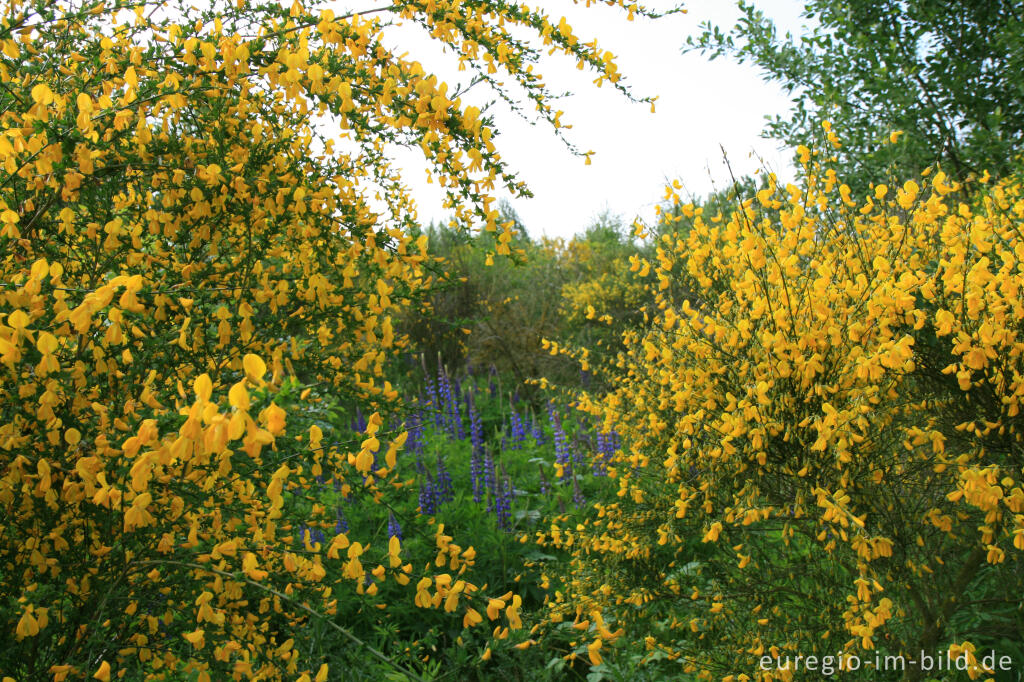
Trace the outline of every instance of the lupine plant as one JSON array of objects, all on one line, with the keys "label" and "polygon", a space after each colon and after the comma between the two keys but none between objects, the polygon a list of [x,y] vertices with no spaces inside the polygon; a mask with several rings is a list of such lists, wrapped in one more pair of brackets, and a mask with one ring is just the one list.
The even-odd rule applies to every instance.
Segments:
[{"label": "lupine plant", "polygon": [[[428,399],[409,400],[403,429],[408,435],[406,450],[415,454],[421,514],[446,518],[442,510],[446,502],[460,500],[464,494],[496,518],[501,529],[513,530],[513,504],[517,489],[548,501],[534,500],[535,509],[575,499],[578,504],[591,476],[585,477],[583,488],[572,480],[587,471],[598,477],[606,475],[606,463],[618,445],[617,434],[599,432],[585,437],[585,424],[575,422],[575,412],[560,410],[553,400],[546,405],[550,436],[536,423],[531,427],[534,445],[527,445],[527,426],[512,401],[502,401],[499,392],[489,389],[494,382],[493,372],[481,377],[467,376],[455,379],[442,370],[435,375],[428,374],[421,379]],[[552,491],[548,478],[558,481],[562,495],[549,498]],[[468,433],[452,425],[469,424]],[[453,399],[456,385],[462,396],[460,400]],[[571,420],[571,433],[563,424],[567,418]],[[435,376],[440,390],[430,389]],[[452,507],[451,514],[462,513]],[[573,438],[578,447],[570,445]]]},{"label": "lupine plant", "polygon": [[[436,407],[427,400],[407,399],[404,425],[396,430],[410,434],[396,464],[409,461],[416,477],[387,492],[375,492],[389,506],[386,514],[374,506],[362,488],[353,487],[346,497],[337,496],[339,510],[343,504],[352,529],[349,534],[377,532],[383,542],[399,534],[403,546],[413,551],[421,544],[432,544],[435,533],[473,538],[472,572],[496,591],[522,591],[520,605],[523,610],[540,608],[543,602],[542,567],[555,556],[537,552],[531,541],[543,527],[540,520],[578,510],[586,497],[597,497],[599,489],[613,495],[616,487],[596,472],[605,454],[586,444],[594,431],[576,420],[578,413],[553,404],[548,407],[565,441],[579,443],[577,458],[589,458],[572,478],[557,479],[555,440],[549,433],[539,446],[526,441],[514,448],[509,445],[510,412],[518,408],[489,390],[487,375],[449,376],[453,394],[457,384],[463,398],[455,403],[469,429],[460,439],[450,425],[455,419],[451,413],[438,425],[432,419],[431,412],[451,411],[451,404],[439,396]],[[440,648],[457,658],[470,641],[483,648],[482,657],[502,656],[508,665],[515,667],[516,646],[524,646],[522,641],[489,642],[477,635],[454,629],[436,617],[389,606],[388,617],[363,610],[355,620],[358,632],[375,631],[373,644],[386,651],[407,650],[422,659]],[[395,586],[374,580],[372,598],[360,595],[363,600],[389,602],[396,598]],[[487,663],[479,658],[461,662],[470,668]],[[422,383],[435,380],[438,374],[430,371],[421,378]],[[338,416],[335,422],[351,426],[352,418]],[[409,445],[413,434],[417,434],[418,446]]]}]

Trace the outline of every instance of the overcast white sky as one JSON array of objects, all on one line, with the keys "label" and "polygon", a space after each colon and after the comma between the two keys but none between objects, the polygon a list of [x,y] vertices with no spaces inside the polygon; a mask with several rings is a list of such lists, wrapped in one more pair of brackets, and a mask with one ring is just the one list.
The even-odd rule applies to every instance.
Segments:
[{"label": "overcast white sky", "polygon": [[[775,142],[759,138],[767,115],[786,111],[790,102],[777,86],[763,83],[756,67],[719,59],[712,62],[696,53],[683,56],[680,50],[687,35],[698,33],[701,21],[709,20],[725,28],[733,26],[738,14],[731,0],[689,0],[686,12],[659,20],[626,22],[623,12],[602,5],[588,9],[565,0],[544,0],[541,4],[555,22],[564,14],[577,35],[586,40],[597,37],[600,46],[616,55],[618,66],[638,96],[659,96],[656,113],[651,114],[648,106],[630,103],[610,86],[598,89],[591,84],[593,77],[577,70],[574,64],[552,57],[540,69],[554,90],[570,90],[577,93],[557,106],[565,111],[562,121],[574,125],[568,134],[580,149],[596,151],[590,166],[564,149],[548,127],[529,125],[509,113],[498,117],[498,150],[534,191],[534,199],[516,199],[512,204],[531,235],[569,237],[582,231],[606,210],[630,222],[636,215],[651,222],[666,180],[680,179],[688,191],[698,196],[729,181],[719,145],[724,146],[736,174],[749,173],[763,164],[786,176],[790,154],[778,150]],[[438,186],[427,184],[423,166],[407,155],[402,162],[423,222],[445,218]],[[755,3],[783,29],[798,30],[802,3],[797,0],[761,0]],[[400,45],[448,80],[442,59],[423,58],[417,50],[424,42],[404,36]],[[657,10],[671,6],[666,0],[649,0],[646,5]]]}]

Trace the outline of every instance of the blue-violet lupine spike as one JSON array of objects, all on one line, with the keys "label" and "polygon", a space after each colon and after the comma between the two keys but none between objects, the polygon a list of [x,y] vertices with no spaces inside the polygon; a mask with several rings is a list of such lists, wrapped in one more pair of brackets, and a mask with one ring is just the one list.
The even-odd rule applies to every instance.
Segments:
[{"label": "blue-violet lupine spike", "polygon": [[418,455],[422,454],[424,447],[424,432],[422,419],[422,415],[420,411],[415,411],[410,414],[405,423],[405,429],[408,434],[405,449]]},{"label": "blue-violet lupine spike", "polygon": [[341,507],[342,506],[336,506],[336,518],[335,535],[348,532],[349,528],[348,522]]},{"label": "blue-violet lupine spike", "polygon": [[427,405],[433,417],[433,421],[436,427],[440,428],[444,426],[443,408],[441,404],[441,400],[437,390],[429,377],[425,377],[425,382],[426,392],[428,401]]},{"label": "blue-violet lupine spike", "polygon": [[470,467],[471,484],[474,502],[479,503],[483,501],[485,492],[484,471],[484,461],[482,456],[475,451],[471,454]]},{"label": "blue-violet lupine spike", "polygon": [[460,406],[461,402],[453,392],[450,398],[449,406],[452,422],[454,426],[454,438],[457,440],[463,440],[465,436]]},{"label": "blue-violet lupine spike", "polygon": [[494,460],[491,453],[487,452],[484,458],[484,479],[487,491],[490,493],[492,499],[491,506],[493,506],[493,499],[497,494],[497,484]]},{"label": "blue-violet lupine spike", "polygon": [[530,432],[535,441],[536,445],[540,446],[546,442],[544,434],[536,415],[531,414],[531,421]]},{"label": "blue-violet lupine spike", "polygon": [[555,452],[555,461],[561,468],[559,478],[564,478],[572,473],[572,459],[568,442],[560,420],[554,411],[553,402],[548,405],[549,418],[553,432]]},{"label": "blue-violet lupine spike", "polygon": [[595,455],[592,467],[593,474],[596,476],[607,476],[607,467],[611,460],[611,456],[608,445],[610,437],[606,433],[599,431],[596,435],[596,440]]},{"label": "blue-violet lupine spike", "polygon": [[511,518],[511,505],[513,496],[511,480],[506,477],[503,481],[495,498],[494,511],[497,517],[498,527],[505,531],[510,531],[512,527]]},{"label": "blue-violet lupine spike", "polygon": [[400,541],[403,540],[402,530],[399,523],[393,513],[394,512],[389,512],[388,526],[387,530],[389,539],[392,537],[397,537]]},{"label": "blue-violet lupine spike", "polygon": [[526,438],[526,433],[523,421],[517,410],[513,408],[510,414],[510,437],[512,449],[521,449]]},{"label": "blue-violet lupine spike", "polygon": [[470,398],[467,402],[470,425],[470,433],[473,451],[475,453],[482,453],[484,446],[484,437],[482,423],[480,416],[475,407],[474,401]]},{"label": "blue-violet lupine spike", "polygon": [[454,490],[452,478],[441,456],[438,456],[437,463],[437,481],[436,486],[438,503],[451,502],[454,498]]},{"label": "blue-violet lupine spike", "polygon": [[419,489],[419,500],[421,514],[432,515],[436,513],[437,505],[437,498],[435,485],[428,473],[421,483]]},{"label": "blue-violet lupine spike", "polygon": [[438,394],[444,427],[450,438],[458,440],[461,440],[461,435],[456,428],[456,416],[458,412],[454,407],[451,385],[449,378],[443,367],[439,367],[438,372]]},{"label": "blue-violet lupine spike", "polygon": [[468,403],[472,449],[470,463],[470,475],[474,502],[479,503],[483,500],[485,488],[484,477],[484,466],[483,457],[484,447],[482,425],[479,415],[476,411],[473,400],[469,398]]}]

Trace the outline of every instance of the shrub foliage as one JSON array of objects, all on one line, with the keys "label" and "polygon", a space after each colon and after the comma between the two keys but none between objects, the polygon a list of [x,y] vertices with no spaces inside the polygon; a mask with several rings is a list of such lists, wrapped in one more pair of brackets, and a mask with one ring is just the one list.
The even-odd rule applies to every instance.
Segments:
[{"label": "shrub foliage", "polygon": [[[1024,313],[1021,299],[1024,210],[1021,182],[1012,178],[988,188],[971,203],[956,201],[956,185],[940,171],[892,188],[880,185],[860,201],[804,147],[802,186],[771,184],[715,217],[677,201],[674,233],[664,235],[648,268],[657,316],[649,332],[626,340],[627,349],[608,370],[616,387],[606,395],[581,395],[580,404],[624,436],[615,470],[621,489],[585,526],[551,528],[540,540],[573,552],[573,564],[562,577],[563,594],[549,603],[553,620],[603,617],[603,622],[623,624],[650,659],[674,661],[683,670],[707,679],[742,674],[776,680],[775,657],[806,655],[874,658],[874,654],[968,653],[973,665],[991,647],[1015,656],[1022,619],[1019,600],[1024,552],[1024,457],[1021,414]],[[595,644],[623,633],[591,628]],[[760,665],[761,656],[774,657],[767,670]]]},{"label": "shrub foliage", "polygon": [[[325,634],[353,641],[337,602],[341,594],[374,595],[381,580],[408,586],[408,603],[443,610],[467,625],[490,619],[518,625],[518,597],[506,604],[463,576],[474,554],[438,529],[422,557],[409,557],[397,535],[349,538],[341,528],[332,502],[359,488],[372,505],[404,485],[396,463],[405,435],[388,431],[375,411],[353,444],[334,431],[325,406],[358,399],[382,411],[398,394],[385,378],[388,358],[402,346],[391,319],[426,289],[426,239],[410,235],[414,207],[387,153],[396,146],[420,147],[458,218],[496,233],[497,253],[508,252],[509,234],[500,229],[490,193],[498,185],[524,192],[497,153],[490,119],[414,61],[387,48],[384,36],[394,20],[416,25],[458,55],[461,63],[515,108],[528,104],[557,130],[559,114],[534,63],[543,50],[559,52],[625,92],[610,54],[576,37],[567,23],[506,2],[415,1],[344,15],[298,3],[159,3],[92,0],[85,2],[7,2],[0,24],[0,423],[0,670],[21,679],[128,679],[327,678]],[[631,16],[643,9],[617,2]]]}]

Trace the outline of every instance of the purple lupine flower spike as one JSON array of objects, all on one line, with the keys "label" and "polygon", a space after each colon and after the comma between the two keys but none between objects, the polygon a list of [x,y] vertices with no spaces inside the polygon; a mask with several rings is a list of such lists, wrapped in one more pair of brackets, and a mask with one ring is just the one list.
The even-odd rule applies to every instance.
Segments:
[{"label": "purple lupine flower spike", "polygon": [[358,406],[356,408],[356,414],[352,424],[352,429],[358,433],[363,433],[367,426],[367,421]]},{"label": "purple lupine flower spike", "polygon": [[483,458],[484,444],[482,424],[471,397],[467,397],[472,447],[470,462],[470,473],[474,502],[478,503],[482,502],[484,495],[484,463]]},{"label": "purple lupine flower spike", "polygon": [[585,501],[581,488],[580,489],[578,478],[574,475],[572,478],[574,492],[573,493],[573,502],[577,508],[582,507]]},{"label": "purple lupine flower spike", "polygon": [[418,455],[422,454],[424,450],[424,433],[422,415],[420,411],[414,411],[409,415],[404,424],[404,428],[408,433],[405,449]]},{"label": "purple lupine flower spike", "polygon": [[513,408],[510,414],[510,433],[511,449],[521,449],[526,438],[526,431],[522,419],[517,410]]},{"label": "purple lupine flower spike", "polygon": [[512,526],[511,504],[513,497],[513,487],[509,476],[504,476],[494,501],[494,509],[497,519],[498,527],[506,532],[511,530]]},{"label": "purple lupine flower spike", "polygon": [[492,364],[489,371],[489,379],[488,388],[491,398],[494,398],[497,394],[498,386],[495,380],[498,374],[496,366]]},{"label": "purple lupine flower spike", "polygon": [[440,428],[444,426],[443,411],[439,394],[430,377],[425,377],[426,409],[429,409],[436,427]]},{"label": "purple lupine flower spike", "polygon": [[616,431],[613,429],[609,432],[598,432],[597,437],[597,448],[598,456],[595,461],[595,475],[607,475],[607,467],[612,462],[615,453],[619,448],[621,443],[620,438]]},{"label": "purple lupine flower spike", "polygon": [[542,429],[535,415],[531,419],[531,434],[535,441],[536,445],[540,446],[545,444],[546,440]]},{"label": "purple lupine flower spike", "polygon": [[484,438],[482,424],[480,416],[475,407],[474,402],[470,396],[467,400],[470,428],[470,435],[472,444],[473,454],[482,453],[484,448]]},{"label": "purple lupine flower spike", "polygon": [[486,489],[490,494],[491,501],[489,504],[489,509],[493,509],[497,495],[497,484],[494,460],[492,454],[488,451],[484,458],[484,482]]},{"label": "purple lupine flower spike", "polygon": [[451,383],[447,373],[442,366],[438,370],[438,395],[443,424],[450,437],[460,441],[463,437],[460,411],[454,397]]},{"label": "purple lupine flower spike", "polygon": [[419,492],[419,500],[421,514],[432,515],[436,513],[437,507],[437,499],[436,488],[433,480],[427,472],[424,477],[424,481],[420,483]]},{"label": "purple lupine flower spike", "polygon": [[555,460],[556,464],[560,465],[560,469],[559,478],[563,479],[572,474],[572,464],[571,449],[568,442],[560,420],[555,412],[553,401],[548,404],[548,410],[549,420],[554,434]]},{"label": "purple lupine flower spike", "polygon": [[471,457],[470,466],[470,472],[473,497],[474,502],[479,503],[483,501],[485,488],[484,475],[484,461],[478,454],[474,453]]},{"label": "purple lupine flower spike", "polygon": [[444,462],[443,458],[439,455],[437,461],[437,465],[436,498],[439,504],[454,500],[454,490],[452,478]]},{"label": "purple lupine flower spike", "polygon": [[389,512],[388,526],[387,530],[389,539],[392,537],[397,537],[400,541],[403,540],[402,530],[399,523],[393,513],[394,512]]},{"label": "purple lupine flower spike", "polygon": [[349,528],[348,522],[340,505],[336,506],[336,518],[335,535],[348,532]]},{"label": "purple lupine flower spike", "polygon": [[606,450],[606,434],[599,431],[596,435],[595,457],[592,466],[592,471],[595,476],[603,476],[607,475],[605,454]]}]

